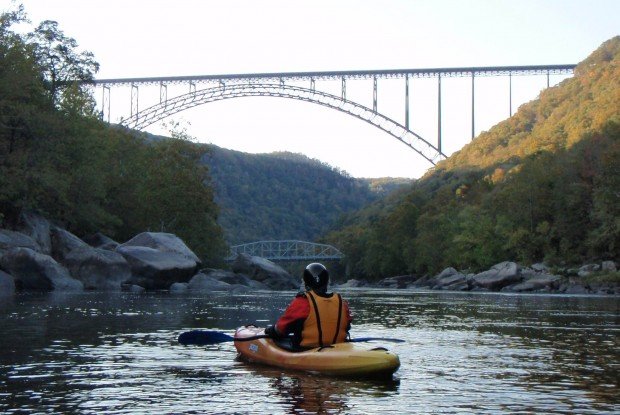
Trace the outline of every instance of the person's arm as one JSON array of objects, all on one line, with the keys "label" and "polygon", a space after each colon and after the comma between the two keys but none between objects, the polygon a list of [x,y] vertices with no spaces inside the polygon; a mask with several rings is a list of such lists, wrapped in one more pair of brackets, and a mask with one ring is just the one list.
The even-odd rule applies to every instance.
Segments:
[{"label": "person's arm", "polygon": [[353,320],[353,317],[347,302],[343,300],[344,307],[347,320],[348,324],[347,325],[347,333],[349,332],[351,328],[351,324]]},{"label": "person's arm", "polygon": [[274,326],[276,333],[280,336],[284,336],[288,334],[289,327],[295,322],[300,320],[304,320],[308,317],[310,310],[310,306],[308,300],[305,295],[299,295],[294,298],[285,311]]}]

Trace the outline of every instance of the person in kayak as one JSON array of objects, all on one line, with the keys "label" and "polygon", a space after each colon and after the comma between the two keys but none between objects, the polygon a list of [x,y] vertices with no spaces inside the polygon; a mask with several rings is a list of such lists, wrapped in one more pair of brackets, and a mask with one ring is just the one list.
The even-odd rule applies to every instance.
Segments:
[{"label": "person in kayak", "polygon": [[297,294],[275,325],[265,328],[265,334],[276,339],[286,338],[292,333],[292,347],[300,349],[306,349],[318,347],[325,347],[346,341],[351,326],[352,318],[348,303],[337,293],[327,293],[329,274],[325,266],[319,263],[310,263],[303,272],[303,282],[306,290]]}]

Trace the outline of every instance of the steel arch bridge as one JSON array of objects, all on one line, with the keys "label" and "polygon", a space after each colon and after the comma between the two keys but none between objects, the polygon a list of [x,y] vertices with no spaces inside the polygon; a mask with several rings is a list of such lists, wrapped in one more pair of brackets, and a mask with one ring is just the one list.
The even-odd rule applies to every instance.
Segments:
[{"label": "steel arch bridge", "polygon": [[321,105],[356,117],[384,131],[408,146],[434,165],[441,158],[446,156],[439,149],[418,135],[397,122],[362,105],[328,93],[301,87],[282,84],[256,84],[250,83],[220,86],[194,91],[165,101],[140,111],[136,116],[123,122],[126,127],[140,130],[171,115],[196,106],[225,99],[256,96],[265,97],[276,97],[300,100]]},{"label": "steel arch bridge", "polygon": [[225,261],[234,261],[237,255],[242,253],[267,259],[274,261],[301,261],[338,260],[344,258],[344,254],[333,246],[329,245],[296,240],[267,240],[231,246],[230,250],[230,254]]},{"label": "steel arch bridge", "polygon": [[[362,120],[376,127],[402,142],[434,165],[446,156],[442,151],[442,79],[450,77],[471,77],[471,139],[475,134],[475,79],[479,77],[500,76],[508,78],[509,99],[507,115],[512,116],[512,77],[516,75],[538,75],[547,77],[547,87],[550,87],[550,75],[572,74],[576,64],[563,65],[545,65],[523,66],[443,68],[317,72],[300,72],[206,75],[139,78],[103,79],[86,82],[102,89],[101,118],[110,122],[111,88],[122,86],[131,88],[131,112],[127,118],[121,118],[120,124],[129,128],[142,129],[167,117],[190,108],[212,102],[234,98],[255,96],[287,98],[313,103],[337,110]],[[410,129],[409,114],[410,81],[415,78],[437,78],[437,143],[432,143]],[[378,111],[378,81],[382,79],[404,79],[404,120],[400,123]],[[353,101],[347,98],[347,84],[348,80],[368,80],[372,82],[372,108]],[[159,103],[140,110],[139,105],[139,87],[159,85]],[[335,81],[341,84],[340,96],[317,90],[316,81]],[[168,99],[168,85],[189,85],[189,92]],[[210,84],[215,86],[197,90],[197,84]],[[309,82],[308,88],[292,84],[297,82]]]}]

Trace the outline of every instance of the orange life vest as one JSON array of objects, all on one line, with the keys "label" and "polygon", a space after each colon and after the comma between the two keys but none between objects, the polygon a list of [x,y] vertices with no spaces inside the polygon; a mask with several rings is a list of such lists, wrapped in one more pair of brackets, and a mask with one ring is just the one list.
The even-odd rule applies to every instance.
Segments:
[{"label": "orange life vest", "polygon": [[348,323],[344,310],[342,297],[338,294],[335,294],[330,297],[322,297],[317,295],[311,291],[304,293],[308,299],[310,307],[310,312],[303,325],[301,346],[306,348],[321,347],[328,346],[335,343],[345,342],[347,333],[346,331]]}]

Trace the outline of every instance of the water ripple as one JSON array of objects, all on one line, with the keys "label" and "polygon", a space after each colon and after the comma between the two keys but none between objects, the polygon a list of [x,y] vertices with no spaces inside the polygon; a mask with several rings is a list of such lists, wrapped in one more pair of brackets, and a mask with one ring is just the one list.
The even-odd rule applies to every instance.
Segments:
[{"label": "water ripple", "polygon": [[281,293],[259,298],[248,296],[203,297],[157,294],[141,296],[96,293],[50,296],[18,296],[6,313],[0,315],[0,411],[9,414],[62,413],[93,414],[212,414],[260,413],[283,414],[441,414],[467,413],[488,414],[507,413],[595,414],[620,412],[619,388],[618,299],[523,296],[461,295],[446,293],[369,292],[353,290],[345,293],[356,315],[352,336],[405,338],[405,343],[387,345],[401,357],[401,368],[390,382],[377,382],[337,379],[245,364],[235,359],[235,349],[231,343],[208,346],[180,346],[175,340],[180,332],[196,328],[209,328],[228,332],[241,323],[274,321],[288,303],[291,293]]}]

